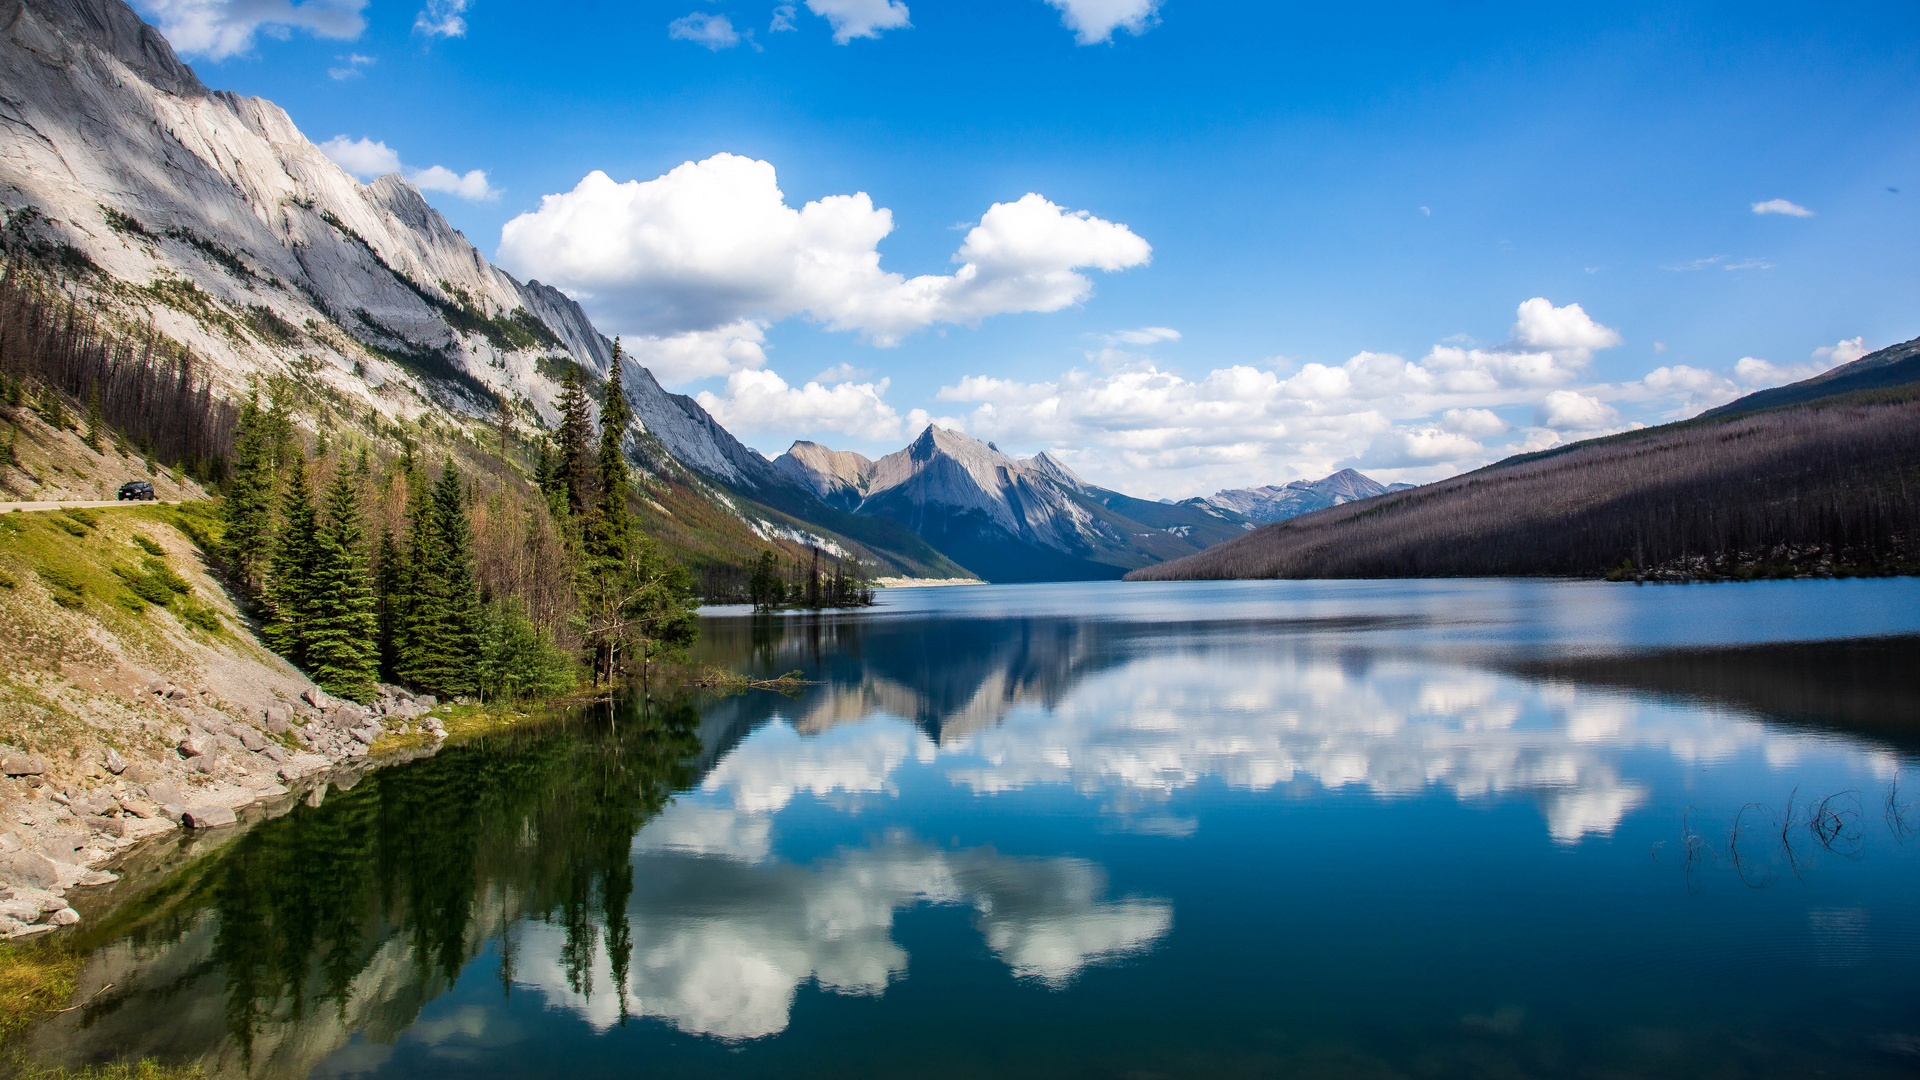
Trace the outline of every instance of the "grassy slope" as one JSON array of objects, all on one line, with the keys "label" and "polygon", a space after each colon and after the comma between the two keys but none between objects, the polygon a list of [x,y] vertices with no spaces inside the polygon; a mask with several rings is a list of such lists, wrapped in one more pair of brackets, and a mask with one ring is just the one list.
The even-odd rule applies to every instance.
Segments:
[{"label": "grassy slope", "polygon": [[1599,575],[1629,564],[1640,573],[1652,568],[1677,576],[1738,577],[1814,572],[1913,572],[1920,562],[1920,386],[1873,390],[1723,419],[1697,419],[1601,438],[1515,458],[1449,480],[1317,512],[1266,527],[1195,556],[1130,574],[1133,579],[1523,575]]}]

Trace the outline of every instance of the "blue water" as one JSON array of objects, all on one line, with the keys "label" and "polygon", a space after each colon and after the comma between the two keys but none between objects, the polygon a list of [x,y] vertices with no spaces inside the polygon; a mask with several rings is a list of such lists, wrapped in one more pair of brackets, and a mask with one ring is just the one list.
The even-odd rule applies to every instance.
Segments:
[{"label": "blue water", "polygon": [[[1622,679],[1541,674],[1528,663],[1571,658],[1708,657],[1714,647],[1920,633],[1920,582],[1904,580],[1673,587],[1537,582],[1091,584],[890,590],[867,612],[759,616],[720,608],[706,618],[700,659],[768,676],[797,669],[814,682],[801,693],[632,701],[379,772],[191,864],[93,955],[120,987],[57,1033],[72,1058],[144,1053],[198,1061],[216,1076],[1900,1076],[1920,1069],[1920,776],[1910,744],[1852,731],[1803,699],[1775,711],[1767,691],[1670,694]],[[1920,685],[1898,674],[1877,684],[1879,716],[1920,734]]]}]

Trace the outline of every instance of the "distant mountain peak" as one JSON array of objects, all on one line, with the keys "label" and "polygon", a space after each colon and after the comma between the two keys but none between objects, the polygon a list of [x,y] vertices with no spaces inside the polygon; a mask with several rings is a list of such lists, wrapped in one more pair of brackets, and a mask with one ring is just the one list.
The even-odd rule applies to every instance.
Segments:
[{"label": "distant mountain peak", "polygon": [[1332,506],[1377,496],[1392,490],[1352,468],[1344,468],[1317,481],[1297,480],[1285,485],[1223,490],[1205,500],[1215,506],[1233,511],[1260,522],[1278,521]]},{"label": "distant mountain peak", "polygon": [[1022,460],[1020,463],[1075,491],[1085,491],[1089,486],[1071,469],[1047,452],[1043,451],[1030,458]]}]

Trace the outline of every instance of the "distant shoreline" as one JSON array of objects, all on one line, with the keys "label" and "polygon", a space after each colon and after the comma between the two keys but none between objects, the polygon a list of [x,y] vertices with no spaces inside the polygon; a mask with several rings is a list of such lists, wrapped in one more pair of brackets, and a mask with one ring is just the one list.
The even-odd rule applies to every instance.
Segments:
[{"label": "distant shoreline", "polygon": [[980,585],[991,584],[980,579],[968,578],[940,578],[880,577],[871,580],[873,585],[882,588],[938,587]]}]

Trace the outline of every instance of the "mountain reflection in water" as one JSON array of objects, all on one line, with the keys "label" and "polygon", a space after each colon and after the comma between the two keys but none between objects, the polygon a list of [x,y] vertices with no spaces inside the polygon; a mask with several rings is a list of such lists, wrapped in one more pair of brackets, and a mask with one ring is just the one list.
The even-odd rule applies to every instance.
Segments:
[{"label": "mountain reflection in water", "polygon": [[[1827,1051],[1623,993],[1550,1022],[1511,1004],[1525,962],[1498,936],[1477,961],[1447,952],[1521,886],[1554,897],[1528,951],[1624,963],[1699,915],[1675,904],[1741,905],[1713,916],[1752,934],[1761,894],[1812,905],[1771,949],[1807,936],[1807,965],[1920,958],[1920,924],[1875,906],[1915,882],[1897,744],[1807,727],[1915,716],[1920,692],[1899,663],[1920,638],[1695,650],[1506,643],[1442,605],[1360,603],[1196,622],[1103,613],[944,611],[708,619],[699,659],[771,676],[798,668],[817,683],[792,700],[766,693],[601,707],[558,723],[502,733],[367,777],[198,858],[88,933],[95,950],[81,989],[114,988],[35,1035],[42,1057],[101,1060],[131,1054],[198,1060],[215,1076],[542,1072],[556,1053],[590,1076],[632,1071],[621,1040],[640,1037],[665,1071],[791,1072],[856,1031],[828,1003],[865,1001],[936,1046],[959,1020],[1022,1031],[1036,1010],[1060,1013],[1039,1045],[1118,1066],[1235,1061],[1240,1039],[1310,1039],[1246,1071],[1346,1072],[1353,1063],[1465,1073],[1488,1038],[1509,1039],[1500,1067],[1543,1074],[1572,1047],[1632,1072],[1687,1074],[1705,1048],[1768,1068],[1828,1064]],[[1862,1034],[1849,1066],[1898,1073],[1905,1030]],[[1673,1022],[1666,1051],[1594,1018],[1633,1007]],[[1635,900],[1588,914],[1595,940],[1558,938],[1590,898],[1620,888]],[[960,1074],[1008,1061],[964,1039],[945,1051]],[[891,1053],[941,1053],[862,1041],[869,1072],[910,1072]],[[1357,987],[1403,1001],[1388,1022],[1351,1009]],[[1900,979],[1881,987],[1882,1011],[1912,1016],[1914,990]],[[1281,983],[1228,974],[1254,956],[1291,972]],[[1728,941],[1728,953],[1782,972],[1785,954]],[[1257,1006],[1292,1018],[1248,1025],[1227,1018]],[[1578,864],[1589,885],[1551,884]],[[1818,675],[1844,653],[1844,679]]]}]

